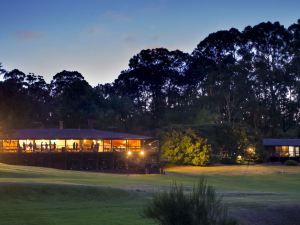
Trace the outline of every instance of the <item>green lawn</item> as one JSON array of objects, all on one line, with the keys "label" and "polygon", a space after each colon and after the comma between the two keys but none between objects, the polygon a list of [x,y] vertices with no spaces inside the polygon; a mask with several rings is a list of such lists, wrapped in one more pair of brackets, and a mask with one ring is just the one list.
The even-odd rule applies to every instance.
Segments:
[{"label": "green lawn", "polygon": [[258,213],[263,209],[277,206],[288,207],[296,205],[300,200],[300,167],[270,166],[232,166],[200,167],[174,167],[166,169],[166,175],[126,175],[72,171],[66,171],[53,169],[0,164],[0,225],[52,225],[56,224],[63,225],[90,225],[99,224],[103,225],[118,224],[126,225],[143,224],[155,224],[151,221],[147,220],[140,215],[143,206],[151,197],[154,192],[167,189],[172,182],[182,183],[188,192],[201,175],[207,177],[208,183],[215,186],[218,192],[224,196],[224,200],[228,204],[233,215],[243,215],[246,222],[252,219],[244,216],[245,212]]}]

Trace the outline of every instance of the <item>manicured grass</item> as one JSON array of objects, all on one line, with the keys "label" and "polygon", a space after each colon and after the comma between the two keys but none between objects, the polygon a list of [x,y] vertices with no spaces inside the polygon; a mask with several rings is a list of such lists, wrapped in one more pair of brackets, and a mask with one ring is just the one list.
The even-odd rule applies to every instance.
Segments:
[{"label": "manicured grass", "polygon": [[151,197],[154,192],[160,191],[168,188],[171,183],[175,181],[183,185],[188,192],[201,176],[207,177],[208,183],[215,186],[218,192],[224,195],[224,199],[235,216],[241,210],[259,210],[263,207],[269,207],[282,204],[289,205],[297,204],[300,200],[300,167],[272,166],[225,166],[203,167],[173,167],[166,169],[166,175],[127,175],[60,170],[34,167],[16,166],[0,164],[0,224],[9,225],[35,225],[39,224],[52,225],[85,224],[89,225],[98,224],[153,224],[153,222],[141,217],[141,211],[143,206]]},{"label": "manicured grass", "polygon": [[62,185],[23,185],[10,185],[2,186],[0,190],[0,224],[11,225],[55,225],[79,225],[83,224],[94,225],[105,224],[110,225],[116,225],[131,224],[135,225],[146,224],[152,223],[141,217],[139,209],[142,208],[145,199],[139,194],[131,192],[114,189],[104,188],[96,188]]}]

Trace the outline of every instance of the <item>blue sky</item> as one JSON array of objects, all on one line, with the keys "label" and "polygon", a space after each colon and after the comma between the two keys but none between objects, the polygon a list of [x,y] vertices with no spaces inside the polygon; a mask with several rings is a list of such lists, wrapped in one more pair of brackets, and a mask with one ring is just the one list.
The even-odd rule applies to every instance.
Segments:
[{"label": "blue sky", "polygon": [[99,83],[112,82],[119,75],[121,70],[126,69],[130,58],[141,50],[146,48],[165,47],[172,50],[177,49],[190,53],[202,39],[212,32],[233,27],[241,29],[248,25],[255,25],[264,21],[280,21],[283,25],[288,26],[300,19],[300,0],[254,0],[250,1],[224,0],[211,0],[207,1],[185,0],[178,1],[174,0],[0,0],[0,61],[7,70],[18,68],[26,73],[31,72],[44,76],[46,81],[50,81],[55,74],[63,70],[76,70],[82,73],[90,84],[95,85]]}]

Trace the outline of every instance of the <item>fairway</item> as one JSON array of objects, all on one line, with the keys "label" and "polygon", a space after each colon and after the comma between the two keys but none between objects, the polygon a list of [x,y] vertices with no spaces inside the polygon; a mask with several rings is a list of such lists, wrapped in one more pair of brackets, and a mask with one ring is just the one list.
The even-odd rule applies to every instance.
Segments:
[{"label": "fairway", "polygon": [[[218,193],[222,194],[230,209],[230,213],[248,224],[295,224],[297,213],[293,213],[299,210],[300,192],[300,167],[272,166],[267,165],[249,166],[225,166],[203,167],[173,167],[166,169],[166,175],[151,174],[153,175],[114,174],[90,172],[68,171],[36,167],[14,166],[0,163],[0,218],[1,224],[8,225],[67,224],[88,224],[92,225],[97,224],[156,224],[140,216],[143,206],[151,197],[154,192],[167,189],[173,181],[184,185],[188,192],[201,176],[205,176],[210,184],[216,187]],[[257,218],[261,219],[260,223]]]}]

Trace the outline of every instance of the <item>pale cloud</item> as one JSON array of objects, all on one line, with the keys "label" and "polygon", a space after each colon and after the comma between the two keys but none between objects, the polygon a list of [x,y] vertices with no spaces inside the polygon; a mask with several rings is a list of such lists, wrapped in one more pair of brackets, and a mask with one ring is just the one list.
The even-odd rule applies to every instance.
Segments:
[{"label": "pale cloud", "polygon": [[112,10],[104,12],[103,16],[109,19],[120,22],[127,22],[132,21],[132,17],[128,14],[123,12],[115,11],[110,11]]},{"label": "pale cloud", "polygon": [[87,30],[88,33],[92,35],[95,34],[101,33],[105,31],[105,29],[101,26],[91,26],[93,27],[89,27]]},{"label": "pale cloud", "polygon": [[132,48],[139,48],[140,46],[140,41],[139,43],[138,39],[131,35],[125,35],[122,39],[123,42],[127,47]]},{"label": "pale cloud", "polygon": [[12,34],[16,39],[28,41],[32,40],[36,40],[44,38],[46,35],[45,33],[31,30],[18,30],[12,33]]},{"label": "pale cloud", "polygon": [[152,41],[156,41],[154,42],[161,40],[161,37],[158,35],[152,35],[152,37],[151,35],[149,39]]}]

